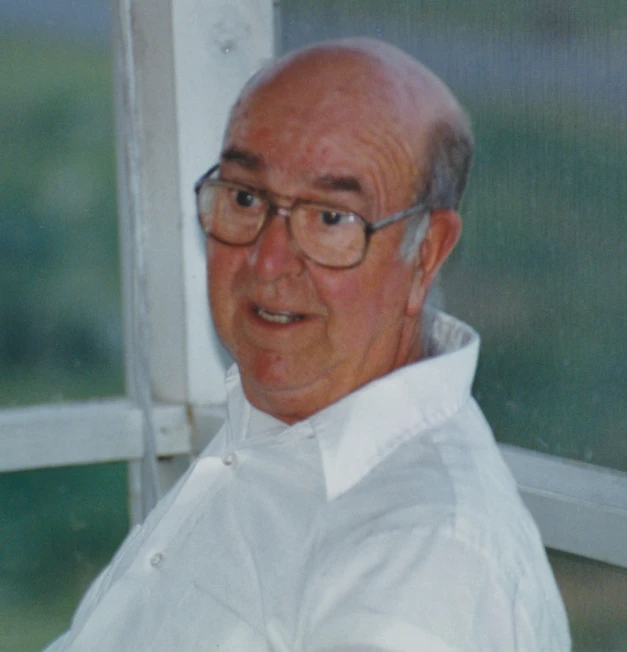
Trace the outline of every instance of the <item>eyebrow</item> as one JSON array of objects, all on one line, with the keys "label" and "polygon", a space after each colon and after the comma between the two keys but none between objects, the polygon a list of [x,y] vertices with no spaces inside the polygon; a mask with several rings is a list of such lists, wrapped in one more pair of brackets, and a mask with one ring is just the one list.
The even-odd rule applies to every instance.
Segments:
[{"label": "eyebrow", "polygon": [[232,162],[237,163],[248,169],[256,169],[263,166],[263,160],[257,155],[251,152],[234,147],[230,147],[223,152],[221,156],[221,162]]},{"label": "eyebrow", "polygon": [[[314,186],[323,190],[338,191],[346,191],[360,193],[363,191],[362,185],[356,177],[352,176],[338,176],[330,174],[319,176],[314,182]],[[261,157],[249,151],[235,147],[230,147],[221,154],[221,162],[233,162],[238,164],[247,169],[258,169],[264,166],[264,162]]]},{"label": "eyebrow", "polygon": [[315,180],[315,186],[325,190],[346,191],[361,193],[363,189],[358,179],[352,176],[344,176],[324,175]]}]

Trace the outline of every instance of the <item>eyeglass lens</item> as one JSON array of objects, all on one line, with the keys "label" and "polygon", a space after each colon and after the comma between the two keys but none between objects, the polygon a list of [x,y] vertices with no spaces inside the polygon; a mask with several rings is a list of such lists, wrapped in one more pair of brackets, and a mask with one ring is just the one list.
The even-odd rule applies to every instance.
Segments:
[{"label": "eyeglass lens", "polygon": [[[362,259],[366,244],[365,228],[360,218],[349,212],[298,200],[289,211],[288,228],[293,239],[303,254],[318,264],[334,267],[349,267],[358,263]],[[199,217],[204,231],[223,243],[235,245],[248,245],[255,241],[262,229],[272,208],[269,200],[247,188],[208,179],[200,188],[198,194]]]}]

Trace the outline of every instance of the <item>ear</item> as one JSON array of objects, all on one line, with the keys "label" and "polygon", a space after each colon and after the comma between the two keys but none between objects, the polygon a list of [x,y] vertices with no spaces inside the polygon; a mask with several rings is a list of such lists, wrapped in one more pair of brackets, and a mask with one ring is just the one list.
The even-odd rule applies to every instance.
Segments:
[{"label": "ear", "polygon": [[431,212],[429,228],[411,264],[414,268],[411,288],[407,305],[407,314],[411,316],[417,314],[422,308],[432,281],[443,263],[458,241],[461,233],[461,219],[459,213],[451,209],[444,209]]}]

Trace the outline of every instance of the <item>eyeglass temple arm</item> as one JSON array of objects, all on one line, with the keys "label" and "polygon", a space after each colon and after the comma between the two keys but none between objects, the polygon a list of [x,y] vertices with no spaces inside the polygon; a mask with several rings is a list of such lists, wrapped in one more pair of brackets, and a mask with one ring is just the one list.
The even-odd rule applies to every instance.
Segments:
[{"label": "eyeglass temple arm", "polygon": [[198,193],[203,183],[213,175],[218,168],[219,168],[220,164],[218,163],[210,168],[196,181],[194,185],[194,189],[195,193]]},{"label": "eyeglass temple arm", "polygon": [[397,214],[374,223],[367,223],[366,228],[367,232],[371,234],[389,225],[407,218],[413,214],[419,212],[424,212],[426,218],[429,212],[425,204],[421,203],[413,206]]}]

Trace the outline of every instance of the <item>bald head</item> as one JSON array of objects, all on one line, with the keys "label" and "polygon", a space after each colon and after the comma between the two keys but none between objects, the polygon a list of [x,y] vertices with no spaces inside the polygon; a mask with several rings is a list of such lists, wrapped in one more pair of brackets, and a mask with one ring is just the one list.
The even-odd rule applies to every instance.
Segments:
[{"label": "bald head", "polygon": [[[284,136],[295,143],[302,132],[318,125],[322,127],[326,141],[339,134],[333,132],[358,123],[372,140],[379,139],[381,148],[393,148],[385,157],[389,172],[398,174],[405,184],[403,201],[425,200],[430,209],[448,208],[457,209],[465,186],[473,148],[473,138],[467,118],[451,91],[430,71],[415,59],[392,45],[371,39],[358,38],[325,42],[288,54],[255,75],[245,87],[232,111],[225,146],[233,129],[248,114],[251,103],[262,104],[269,113],[276,102],[291,119],[283,123]],[[404,170],[396,170],[395,166],[402,166]]]}]

